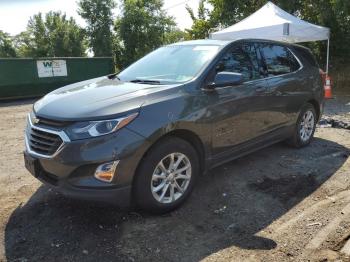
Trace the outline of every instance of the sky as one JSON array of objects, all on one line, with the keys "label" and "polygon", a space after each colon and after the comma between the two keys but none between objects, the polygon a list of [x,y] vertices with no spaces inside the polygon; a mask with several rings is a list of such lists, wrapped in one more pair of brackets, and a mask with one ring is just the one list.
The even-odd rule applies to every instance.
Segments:
[{"label": "sky", "polygon": [[[76,0],[0,0],[0,30],[8,33],[12,35],[15,35],[25,30],[28,21],[31,16],[39,12],[46,13],[49,11],[61,11],[66,13],[68,17],[73,16],[79,25],[84,26],[85,24],[84,20],[76,13],[77,5]],[[164,8],[168,14],[174,17],[180,29],[190,28],[192,24],[192,21],[185,8],[186,3],[196,11],[198,7],[199,0],[164,0]],[[114,13],[118,14],[118,8]],[[118,0],[116,0],[117,4]]]}]

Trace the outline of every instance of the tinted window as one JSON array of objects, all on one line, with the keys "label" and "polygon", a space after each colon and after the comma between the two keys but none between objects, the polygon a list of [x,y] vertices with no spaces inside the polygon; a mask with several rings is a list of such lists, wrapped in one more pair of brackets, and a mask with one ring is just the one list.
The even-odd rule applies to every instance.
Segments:
[{"label": "tinted window", "polygon": [[262,50],[265,61],[267,68],[268,76],[273,76],[285,74],[293,72],[299,69],[300,65],[292,53],[288,49],[287,47],[277,45],[273,44],[264,43],[259,45],[261,50]]},{"label": "tinted window", "polygon": [[259,57],[259,53],[257,51],[255,44],[251,43],[244,43],[242,46],[243,51],[248,55],[252,64],[253,68],[253,79],[261,78],[263,76],[259,73],[262,71],[258,69],[261,68],[261,57]]},{"label": "tinted window", "polygon": [[299,56],[301,53],[301,55],[311,66],[319,68],[319,66],[315,58],[311,52],[311,51],[305,48],[299,47],[295,48],[297,49]]},{"label": "tinted window", "polygon": [[248,81],[257,78],[258,72],[258,66],[256,61],[252,61],[249,54],[243,50],[246,48],[240,45],[236,45],[224,54],[217,66],[216,71],[219,72],[224,71],[229,72],[240,73],[243,75],[244,81]]}]

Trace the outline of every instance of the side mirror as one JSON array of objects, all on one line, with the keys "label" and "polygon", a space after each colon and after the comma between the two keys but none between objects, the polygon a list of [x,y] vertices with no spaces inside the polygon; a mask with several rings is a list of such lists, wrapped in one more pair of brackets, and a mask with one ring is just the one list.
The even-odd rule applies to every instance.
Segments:
[{"label": "side mirror", "polygon": [[231,86],[238,85],[242,83],[243,83],[243,75],[240,73],[226,72],[225,71],[217,73],[214,79],[214,82],[209,84],[206,88],[213,89],[217,87]]}]

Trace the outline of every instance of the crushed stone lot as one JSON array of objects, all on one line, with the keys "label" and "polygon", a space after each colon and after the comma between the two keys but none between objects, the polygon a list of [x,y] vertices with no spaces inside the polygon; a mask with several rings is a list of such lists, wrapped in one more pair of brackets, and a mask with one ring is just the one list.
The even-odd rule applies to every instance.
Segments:
[{"label": "crushed stone lot", "polygon": [[[302,149],[294,149],[280,143],[236,160],[214,169],[200,180],[188,201],[179,209],[167,215],[155,216],[135,212],[119,210],[115,207],[70,199],[62,196],[36,180],[24,168],[22,152],[24,147],[23,135],[26,115],[31,109],[33,101],[26,100],[0,104],[0,261],[203,261],[350,261],[350,193],[350,130],[338,128],[318,127],[314,140],[310,146]],[[342,96],[326,102],[325,117],[350,123],[350,96]]]}]

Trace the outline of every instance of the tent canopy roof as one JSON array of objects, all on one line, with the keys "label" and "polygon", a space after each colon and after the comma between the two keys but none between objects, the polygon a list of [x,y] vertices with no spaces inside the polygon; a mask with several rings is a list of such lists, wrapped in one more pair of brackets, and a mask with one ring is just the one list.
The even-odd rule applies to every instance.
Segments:
[{"label": "tent canopy roof", "polygon": [[239,22],[229,27],[217,32],[211,34],[209,38],[221,40],[231,40],[244,38],[267,39],[282,41],[293,43],[325,40],[329,39],[330,30],[328,28],[316,25],[302,20],[286,12],[271,2],[268,3],[251,15]]}]

